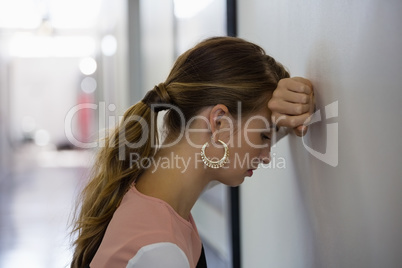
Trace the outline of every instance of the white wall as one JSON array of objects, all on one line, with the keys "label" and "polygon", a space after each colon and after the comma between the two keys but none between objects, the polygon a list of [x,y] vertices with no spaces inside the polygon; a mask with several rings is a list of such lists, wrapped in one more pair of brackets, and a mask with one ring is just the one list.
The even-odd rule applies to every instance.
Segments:
[{"label": "white wall", "polygon": [[7,42],[7,36],[0,31],[0,184],[5,178],[7,173],[10,172],[10,168],[12,156],[12,151],[9,142],[10,135],[9,134],[9,108],[8,71],[7,64],[9,60],[6,53],[5,54],[6,49],[5,45]]},{"label": "white wall", "polygon": [[[239,36],[262,45],[266,51],[289,68],[293,76],[304,76],[311,79],[315,87],[317,106],[321,111],[322,121],[313,124],[304,140],[313,150],[324,153],[328,145],[338,149],[338,163],[327,164],[308,153],[300,138],[291,136],[280,142],[273,150],[274,158],[277,162],[270,170],[261,170],[241,187],[242,237],[242,267],[318,267],[400,267],[402,260],[402,167],[400,157],[402,146],[400,139],[402,132],[402,78],[401,74],[402,66],[402,2],[397,0],[343,1],[238,0]],[[338,105],[338,115],[326,120],[325,107],[330,104]],[[333,135],[332,139],[327,142],[327,135]]]},{"label": "white wall", "polygon": [[[130,103],[129,80],[130,71],[129,70],[129,63],[128,24],[128,3],[124,0],[116,0],[112,1],[106,0],[102,0],[102,4],[100,14],[98,21],[97,30],[100,43],[100,52],[97,58],[98,62],[98,97],[99,101],[104,101],[108,104],[115,104],[116,110],[114,113],[107,109],[108,116],[114,115],[120,115],[124,113],[127,108],[134,103]],[[116,48],[115,53],[104,53],[103,44],[104,38],[111,37],[115,37],[116,43]],[[102,119],[99,121],[107,121],[107,119]],[[100,126],[100,128],[109,126]]]},{"label": "white wall", "polygon": [[173,3],[172,1],[160,0],[140,0],[140,30],[141,58],[140,57],[142,86],[143,96],[156,85],[166,80],[174,61],[174,48]]},{"label": "white wall", "polygon": [[[198,43],[209,37],[226,35],[226,0],[212,0],[196,1],[192,1],[176,1],[175,9],[176,23],[175,32],[176,30],[176,56],[178,56]],[[179,6],[177,2],[180,2]],[[183,12],[187,10],[187,13]],[[189,7],[193,6],[193,8]]]}]

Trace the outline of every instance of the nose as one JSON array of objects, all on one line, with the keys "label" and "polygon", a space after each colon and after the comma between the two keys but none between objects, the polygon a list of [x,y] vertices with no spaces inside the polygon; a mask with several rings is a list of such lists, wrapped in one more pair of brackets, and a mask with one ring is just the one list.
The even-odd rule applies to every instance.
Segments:
[{"label": "nose", "polygon": [[260,162],[262,162],[264,164],[269,164],[271,160],[270,152],[270,148],[266,148],[268,149],[264,149],[261,151],[260,158]]}]

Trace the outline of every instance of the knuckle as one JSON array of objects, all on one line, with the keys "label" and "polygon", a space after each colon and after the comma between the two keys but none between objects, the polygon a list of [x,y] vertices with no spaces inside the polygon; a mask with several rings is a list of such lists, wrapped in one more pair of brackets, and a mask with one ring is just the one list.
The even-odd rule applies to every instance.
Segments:
[{"label": "knuckle", "polygon": [[308,95],[310,95],[312,90],[310,86],[306,84],[304,86],[304,92]]},{"label": "knuckle", "polygon": [[273,113],[276,114],[272,116],[273,124],[279,126],[284,126],[286,125],[287,117],[284,115],[282,115],[278,113]]},{"label": "knuckle", "polygon": [[271,117],[272,120],[276,123],[276,122],[278,119],[279,117],[280,119],[280,114],[279,114],[276,112],[272,112]]},{"label": "knuckle", "polygon": [[272,98],[269,102],[268,100],[268,105],[267,105],[270,110],[272,110]]},{"label": "knuckle", "polygon": [[278,86],[278,87],[282,87],[287,81],[289,78],[285,78],[280,80],[279,79]]},{"label": "knuckle", "polygon": [[306,113],[310,110],[310,106],[307,104],[302,104],[302,109],[303,107],[302,113]]},{"label": "knuckle", "polygon": [[307,90],[307,94],[310,94],[308,95],[312,94],[313,90],[312,91],[312,86],[308,85],[306,85]]},{"label": "knuckle", "polygon": [[301,125],[302,124],[308,124],[311,120],[310,115],[308,114],[306,114],[300,118]]},{"label": "knuckle", "polygon": [[280,95],[280,89],[279,91],[278,89],[274,91],[272,95],[273,98],[278,98]]},{"label": "knuckle", "polygon": [[271,110],[275,110],[276,108],[276,101],[275,101],[271,99],[268,103],[268,108]]},{"label": "knuckle", "polygon": [[301,104],[296,104],[295,107],[295,114],[300,115],[298,114],[302,114],[303,110],[303,105]]},{"label": "knuckle", "polygon": [[290,127],[294,128],[295,127],[297,126],[297,121],[294,117],[289,119],[289,123]]}]

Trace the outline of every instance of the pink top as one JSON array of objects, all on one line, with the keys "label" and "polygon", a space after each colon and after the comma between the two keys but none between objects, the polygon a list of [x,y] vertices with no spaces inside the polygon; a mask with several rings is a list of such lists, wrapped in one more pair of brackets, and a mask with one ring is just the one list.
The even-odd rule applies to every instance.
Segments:
[{"label": "pink top", "polygon": [[191,215],[188,221],[183,218],[167,203],[159,199],[142,194],[133,186],[125,195],[120,205],[115,212],[111,221],[109,224],[101,244],[90,265],[91,268],[111,267],[115,268],[124,267],[160,267],[186,267],[195,268],[200,257],[202,245],[195,223]]}]

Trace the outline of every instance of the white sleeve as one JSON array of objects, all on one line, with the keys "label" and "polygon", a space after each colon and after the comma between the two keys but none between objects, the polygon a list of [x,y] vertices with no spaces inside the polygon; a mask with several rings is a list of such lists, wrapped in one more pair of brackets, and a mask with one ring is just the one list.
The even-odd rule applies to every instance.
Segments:
[{"label": "white sleeve", "polygon": [[178,268],[190,268],[189,262],[185,254],[176,244],[166,242],[157,243],[148,245],[141,248],[133,258],[127,264],[126,268]]}]

